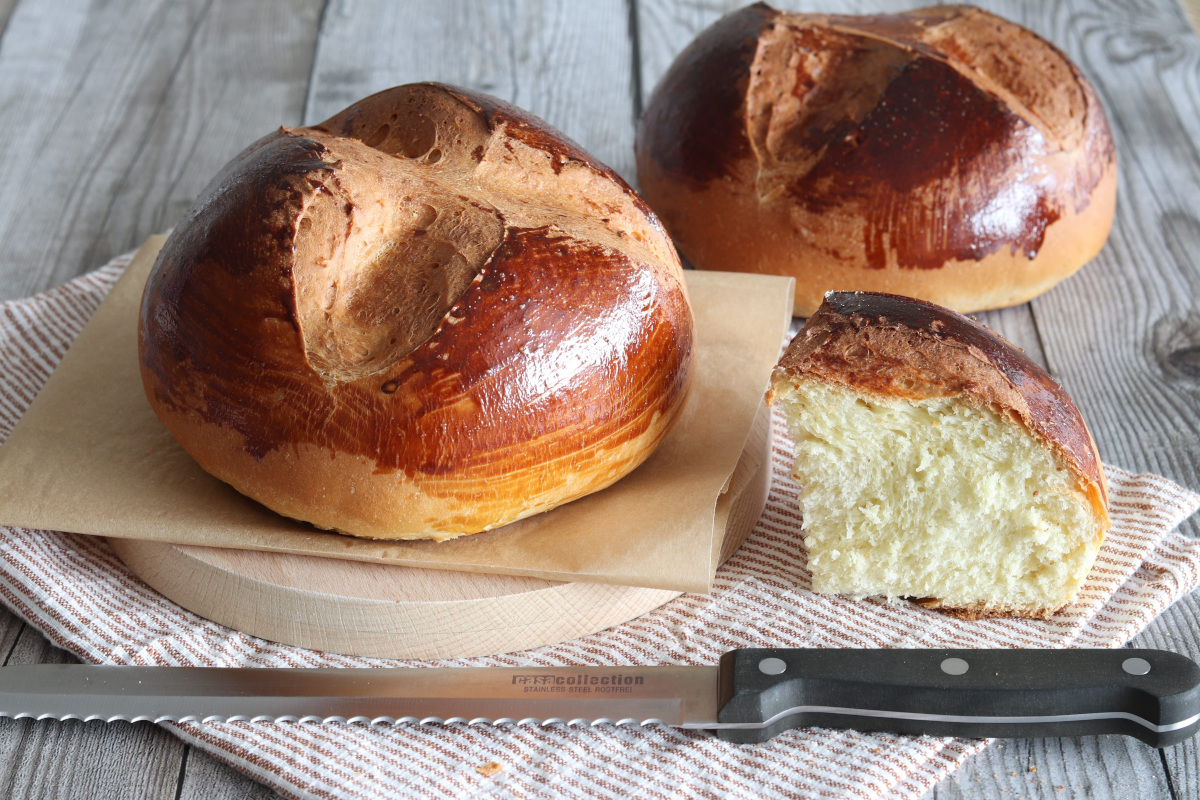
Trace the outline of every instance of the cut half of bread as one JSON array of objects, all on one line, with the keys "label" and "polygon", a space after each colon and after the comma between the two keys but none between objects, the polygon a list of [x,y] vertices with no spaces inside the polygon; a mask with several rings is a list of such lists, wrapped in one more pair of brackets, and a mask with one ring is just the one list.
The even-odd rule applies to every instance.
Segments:
[{"label": "cut half of bread", "polygon": [[799,483],[804,537],[815,592],[913,599],[923,605],[966,617],[1005,615],[1045,618],[1068,603],[1086,578],[1109,526],[1105,480],[1095,445],[1075,404],[1055,381],[1020,350],[975,321],[930,303],[889,294],[831,293],[790,346],[773,374],[770,400],[782,409],[796,448],[795,477]]}]

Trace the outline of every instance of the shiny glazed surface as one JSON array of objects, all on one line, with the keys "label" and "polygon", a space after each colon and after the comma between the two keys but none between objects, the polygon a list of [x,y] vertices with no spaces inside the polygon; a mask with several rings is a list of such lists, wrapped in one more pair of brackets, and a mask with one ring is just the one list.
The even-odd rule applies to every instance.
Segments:
[{"label": "shiny glazed surface", "polygon": [[495,99],[433,84],[417,84],[369,97],[317,127],[278,131],[255,143],[226,168],[164,247],[144,294],[139,343],[147,395],[162,420],[206,469],[264,504],[322,526],[380,538],[440,538],[492,528],[607,486],[641,463],[671,427],[686,397],[693,324],[677,258],[657,219],[620,178],[542,122]]},{"label": "shiny glazed surface", "polygon": [[[1108,234],[1115,195],[1115,155],[1107,120],[1092,87],[1060,51],[1024,28],[972,7],[937,7],[890,15],[856,17],[781,13],[761,3],[732,13],[701,34],[678,58],[656,89],[638,132],[639,179],[647,199],[664,218],[684,253],[699,267],[796,275],[798,314],[812,313],[827,290],[862,289],[921,296],[963,311],[1011,304],[1045,290],[1093,256]],[[1057,242],[1046,236],[1062,220]]]}]

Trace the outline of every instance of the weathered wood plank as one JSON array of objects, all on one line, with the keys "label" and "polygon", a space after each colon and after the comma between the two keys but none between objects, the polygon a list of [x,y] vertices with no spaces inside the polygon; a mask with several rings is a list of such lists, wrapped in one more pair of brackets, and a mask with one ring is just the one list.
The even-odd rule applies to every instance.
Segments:
[{"label": "weathered wood plank", "polygon": [[[164,729],[149,723],[62,722],[0,719],[0,796],[11,798],[71,797],[163,800],[175,797],[185,746]],[[71,663],[76,660],[72,655],[51,645],[35,629],[24,627],[7,664]]]},{"label": "weathered wood plank", "polygon": [[1167,779],[1155,751],[1140,742],[1124,737],[1088,737],[1083,739],[999,740],[939,784],[931,794],[937,800],[960,800],[983,797],[1064,800],[1079,798],[1138,798],[1142,800],[1168,800],[1170,796]]},{"label": "weathered wood plank", "polygon": [[295,124],[300,119],[323,0],[246,3],[229,0],[78,2],[19,2],[0,44],[0,184],[20,189],[0,194],[0,299],[23,296],[64,281],[140,244],[146,236],[172,226],[219,167],[247,144],[282,123]]},{"label": "weathered wood plank", "polygon": [[265,800],[282,796],[268,787],[258,783],[202,751],[192,748],[187,755],[185,772],[180,785],[177,800]]},{"label": "weathered wood plank", "polygon": [[1145,1],[1134,3],[1072,3],[1073,13],[1062,23],[1060,40],[1096,80],[1097,87],[1110,110],[1122,169],[1116,222],[1109,244],[1097,259],[1061,288],[1034,300],[1033,305],[1048,358],[1089,421],[1103,458],[1129,469],[1155,471],[1190,487],[1200,487],[1200,364],[1195,357],[1200,348],[1200,217],[1200,109],[1196,96],[1200,81],[1200,44],[1175,3]]},{"label": "weathered wood plank", "polygon": [[1086,737],[1081,739],[1000,740],[974,758],[942,782],[925,797],[940,800],[965,800],[969,798],[1011,798],[1069,800],[1080,798],[1138,798],[1144,800],[1168,800],[1171,796],[1167,778],[1156,751],[1140,742],[1124,737]]},{"label": "weathered wood plank", "polygon": [[433,80],[481,90],[523,107],[558,128],[629,180],[633,177],[634,100],[632,90],[632,51],[628,30],[628,10],[623,0],[577,3],[560,0],[530,0],[526,2],[478,3],[462,0],[430,4],[381,0],[331,0],[321,31],[305,122],[317,123],[364,96],[403,83]]},{"label": "weathered wood plank", "polygon": [[0,606],[0,664],[6,664],[12,653],[21,632],[25,625],[20,619],[5,607]]},{"label": "weathered wood plank", "polygon": [[[0,43],[0,181],[22,189],[0,197],[0,299],[27,295],[89,270],[176,222],[218,168],[243,147],[280,124],[296,124],[301,120],[323,0],[139,2],[86,3],[26,0],[16,7]],[[0,722],[0,796],[175,797],[185,747],[164,730],[151,725]],[[243,785],[246,779],[225,766],[206,772],[210,792]],[[6,645],[11,617],[0,621],[0,646]],[[23,641],[45,641],[30,630]],[[0,15],[12,5],[0,2]]]}]

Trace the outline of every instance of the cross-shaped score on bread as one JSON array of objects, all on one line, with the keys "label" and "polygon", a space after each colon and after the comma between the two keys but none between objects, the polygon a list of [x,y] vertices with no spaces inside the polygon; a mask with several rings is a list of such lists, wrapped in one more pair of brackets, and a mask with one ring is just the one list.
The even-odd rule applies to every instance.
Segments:
[{"label": "cross-shaped score on bread", "polygon": [[606,488],[645,461],[678,419],[690,386],[693,318],[678,256],[655,214],[619,176],[540,120],[495,98],[438,84],[411,84],[368,97],[315,127],[277,130],[250,146],[219,174],[163,247],[147,285],[138,329],[143,382],[154,412],[204,469],[277,512],[324,528],[369,538],[444,539],[496,528]]}]

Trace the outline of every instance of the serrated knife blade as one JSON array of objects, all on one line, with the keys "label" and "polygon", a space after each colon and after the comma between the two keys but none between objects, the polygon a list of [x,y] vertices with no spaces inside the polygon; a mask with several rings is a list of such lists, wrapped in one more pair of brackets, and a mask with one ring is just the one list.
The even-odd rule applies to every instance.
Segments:
[{"label": "serrated knife blade", "polygon": [[0,668],[0,715],[12,717],[191,722],[238,721],[338,721],[369,723],[433,722],[540,723],[569,722],[682,725],[688,722],[716,721],[717,667],[597,667],[364,669],[360,668],[222,668],[39,665]]},{"label": "serrated knife blade", "polygon": [[945,736],[998,737],[1127,734],[1159,747],[1176,743],[1200,730],[1200,668],[1184,656],[1157,650],[855,650],[742,649],[725,654],[717,666],[402,668],[359,669],[142,667],[69,665],[0,667],[0,715],[14,718],[196,722],[253,721],[293,722],[646,725],[657,724],[711,731],[732,742],[758,742],[791,728],[815,726]]}]

